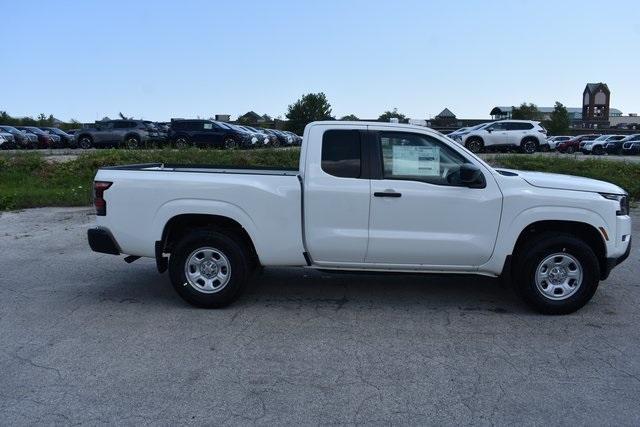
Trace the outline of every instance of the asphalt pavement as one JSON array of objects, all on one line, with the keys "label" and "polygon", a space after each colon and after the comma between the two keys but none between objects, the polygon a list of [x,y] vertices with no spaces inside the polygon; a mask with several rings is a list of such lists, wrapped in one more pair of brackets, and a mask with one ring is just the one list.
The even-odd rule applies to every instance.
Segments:
[{"label": "asphalt pavement", "polygon": [[[81,208],[46,208],[0,214],[0,425],[112,424],[137,425],[355,424],[452,425],[468,424],[569,425],[638,425],[640,421],[640,309],[640,263],[638,249],[603,282],[592,302],[575,314],[556,317],[539,315],[529,310],[496,280],[478,277],[442,277],[398,275],[329,274],[300,269],[267,269],[253,281],[247,294],[231,307],[220,310],[196,309],[185,304],[172,290],[167,275],[157,274],[153,261],[141,259],[130,265],[118,257],[90,252],[84,235],[94,218],[90,210]],[[634,211],[634,233],[638,235],[639,211]]]}]

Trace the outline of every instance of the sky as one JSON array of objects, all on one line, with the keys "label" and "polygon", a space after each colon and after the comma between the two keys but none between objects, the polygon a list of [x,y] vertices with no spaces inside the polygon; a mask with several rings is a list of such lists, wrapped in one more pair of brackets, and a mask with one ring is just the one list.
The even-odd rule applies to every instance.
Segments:
[{"label": "sky", "polygon": [[640,113],[640,1],[545,0],[477,1],[278,1],[183,1],[0,0],[3,19],[0,25],[0,109],[14,116],[35,116],[42,112],[61,119],[88,122],[107,116],[114,118],[120,113],[137,118],[162,121],[175,117],[208,117],[218,114],[240,115],[250,110],[283,118],[289,105],[305,93],[325,92],[337,117],[352,113],[361,118],[377,118],[383,111],[396,108],[410,118],[428,119],[447,107],[460,118],[488,118],[491,107],[532,102],[540,106],[552,106],[556,100],[570,107],[580,107],[583,88],[587,82],[606,82],[611,90],[611,106],[626,113]]}]

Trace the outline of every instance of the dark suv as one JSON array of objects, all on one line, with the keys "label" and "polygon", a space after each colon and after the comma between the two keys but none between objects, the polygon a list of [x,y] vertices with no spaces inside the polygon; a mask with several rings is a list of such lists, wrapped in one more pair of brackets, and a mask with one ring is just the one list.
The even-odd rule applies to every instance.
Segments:
[{"label": "dark suv", "polygon": [[159,135],[157,130],[151,126],[147,125],[144,120],[112,120],[108,121],[101,121],[85,127],[79,130],[74,134],[75,142],[79,148],[103,147],[108,146],[122,146],[128,148],[139,148],[158,140]]},{"label": "dark suv", "polygon": [[172,119],[168,135],[171,142],[176,148],[183,148],[189,146],[208,147],[225,148],[229,149],[234,148],[246,147],[251,145],[252,134],[237,128],[229,126],[226,123],[209,120],[195,119]]}]

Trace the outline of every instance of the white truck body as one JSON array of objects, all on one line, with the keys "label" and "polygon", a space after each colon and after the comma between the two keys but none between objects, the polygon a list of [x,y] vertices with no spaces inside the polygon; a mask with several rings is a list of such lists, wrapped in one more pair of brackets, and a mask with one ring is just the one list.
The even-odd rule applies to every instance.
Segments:
[{"label": "white truck body", "polygon": [[[231,220],[246,231],[262,266],[300,266],[323,269],[385,271],[471,273],[499,277],[525,230],[535,224],[553,224],[558,227],[579,225],[591,229],[591,238],[600,240],[600,263],[614,265],[629,252],[631,222],[627,212],[620,212],[622,202],[604,196],[626,197],[624,190],[612,184],[585,178],[542,173],[495,170],[463,147],[435,131],[421,127],[398,124],[330,121],[310,123],[305,129],[298,171],[183,167],[167,165],[147,165],[99,169],[95,181],[112,183],[103,195],[107,215],[97,217],[97,228],[111,235],[119,253],[142,257],[167,256],[167,226],[179,216],[200,215]],[[339,177],[326,172],[323,165],[323,135],[330,130],[358,131],[365,139],[372,135],[412,135],[442,145],[442,156],[454,154],[482,173],[483,188],[427,182],[420,179],[388,179],[369,170],[369,177]],[[433,179],[448,179],[447,163],[441,162]],[[375,169],[375,160],[367,167],[368,156],[375,156],[375,150],[363,152],[362,168]],[[412,150],[400,146],[392,155],[407,155]],[[394,158],[392,168],[402,167],[402,159]],[[605,278],[610,268],[600,274]]]}]

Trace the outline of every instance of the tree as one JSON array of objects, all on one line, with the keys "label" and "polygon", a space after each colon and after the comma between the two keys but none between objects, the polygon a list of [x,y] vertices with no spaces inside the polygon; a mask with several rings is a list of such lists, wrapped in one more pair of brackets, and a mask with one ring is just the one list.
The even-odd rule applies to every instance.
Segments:
[{"label": "tree", "polygon": [[352,114],[348,114],[350,115],[346,115],[340,118],[339,120],[344,121],[358,121],[359,119],[356,115]]},{"label": "tree", "polygon": [[396,107],[395,109],[394,107],[393,111],[386,111],[382,114],[379,116],[378,121],[383,121],[388,122],[393,118],[397,118],[399,122],[402,122],[406,120],[406,116],[403,114],[398,112]]},{"label": "tree", "polygon": [[550,116],[550,120],[546,124],[550,134],[555,135],[560,135],[566,133],[570,129],[571,119],[566,107],[560,102],[556,102],[554,109]]},{"label": "tree", "polygon": [[519,107],[512,107],[512,119],[525,120],[540,120],[541,115],[536,105],[532,103],[528,104],[523,102]]},{"label": "tree", "polygon": [[332,109],[324,93],[315,93],[305,94],[293,104],[289,105],[286,116],[288,120],[287,125],[287,129],[299,135],[303,133],[305,126],[312,121],[321,120],[331,120],[335,119],[331,115]]}]

